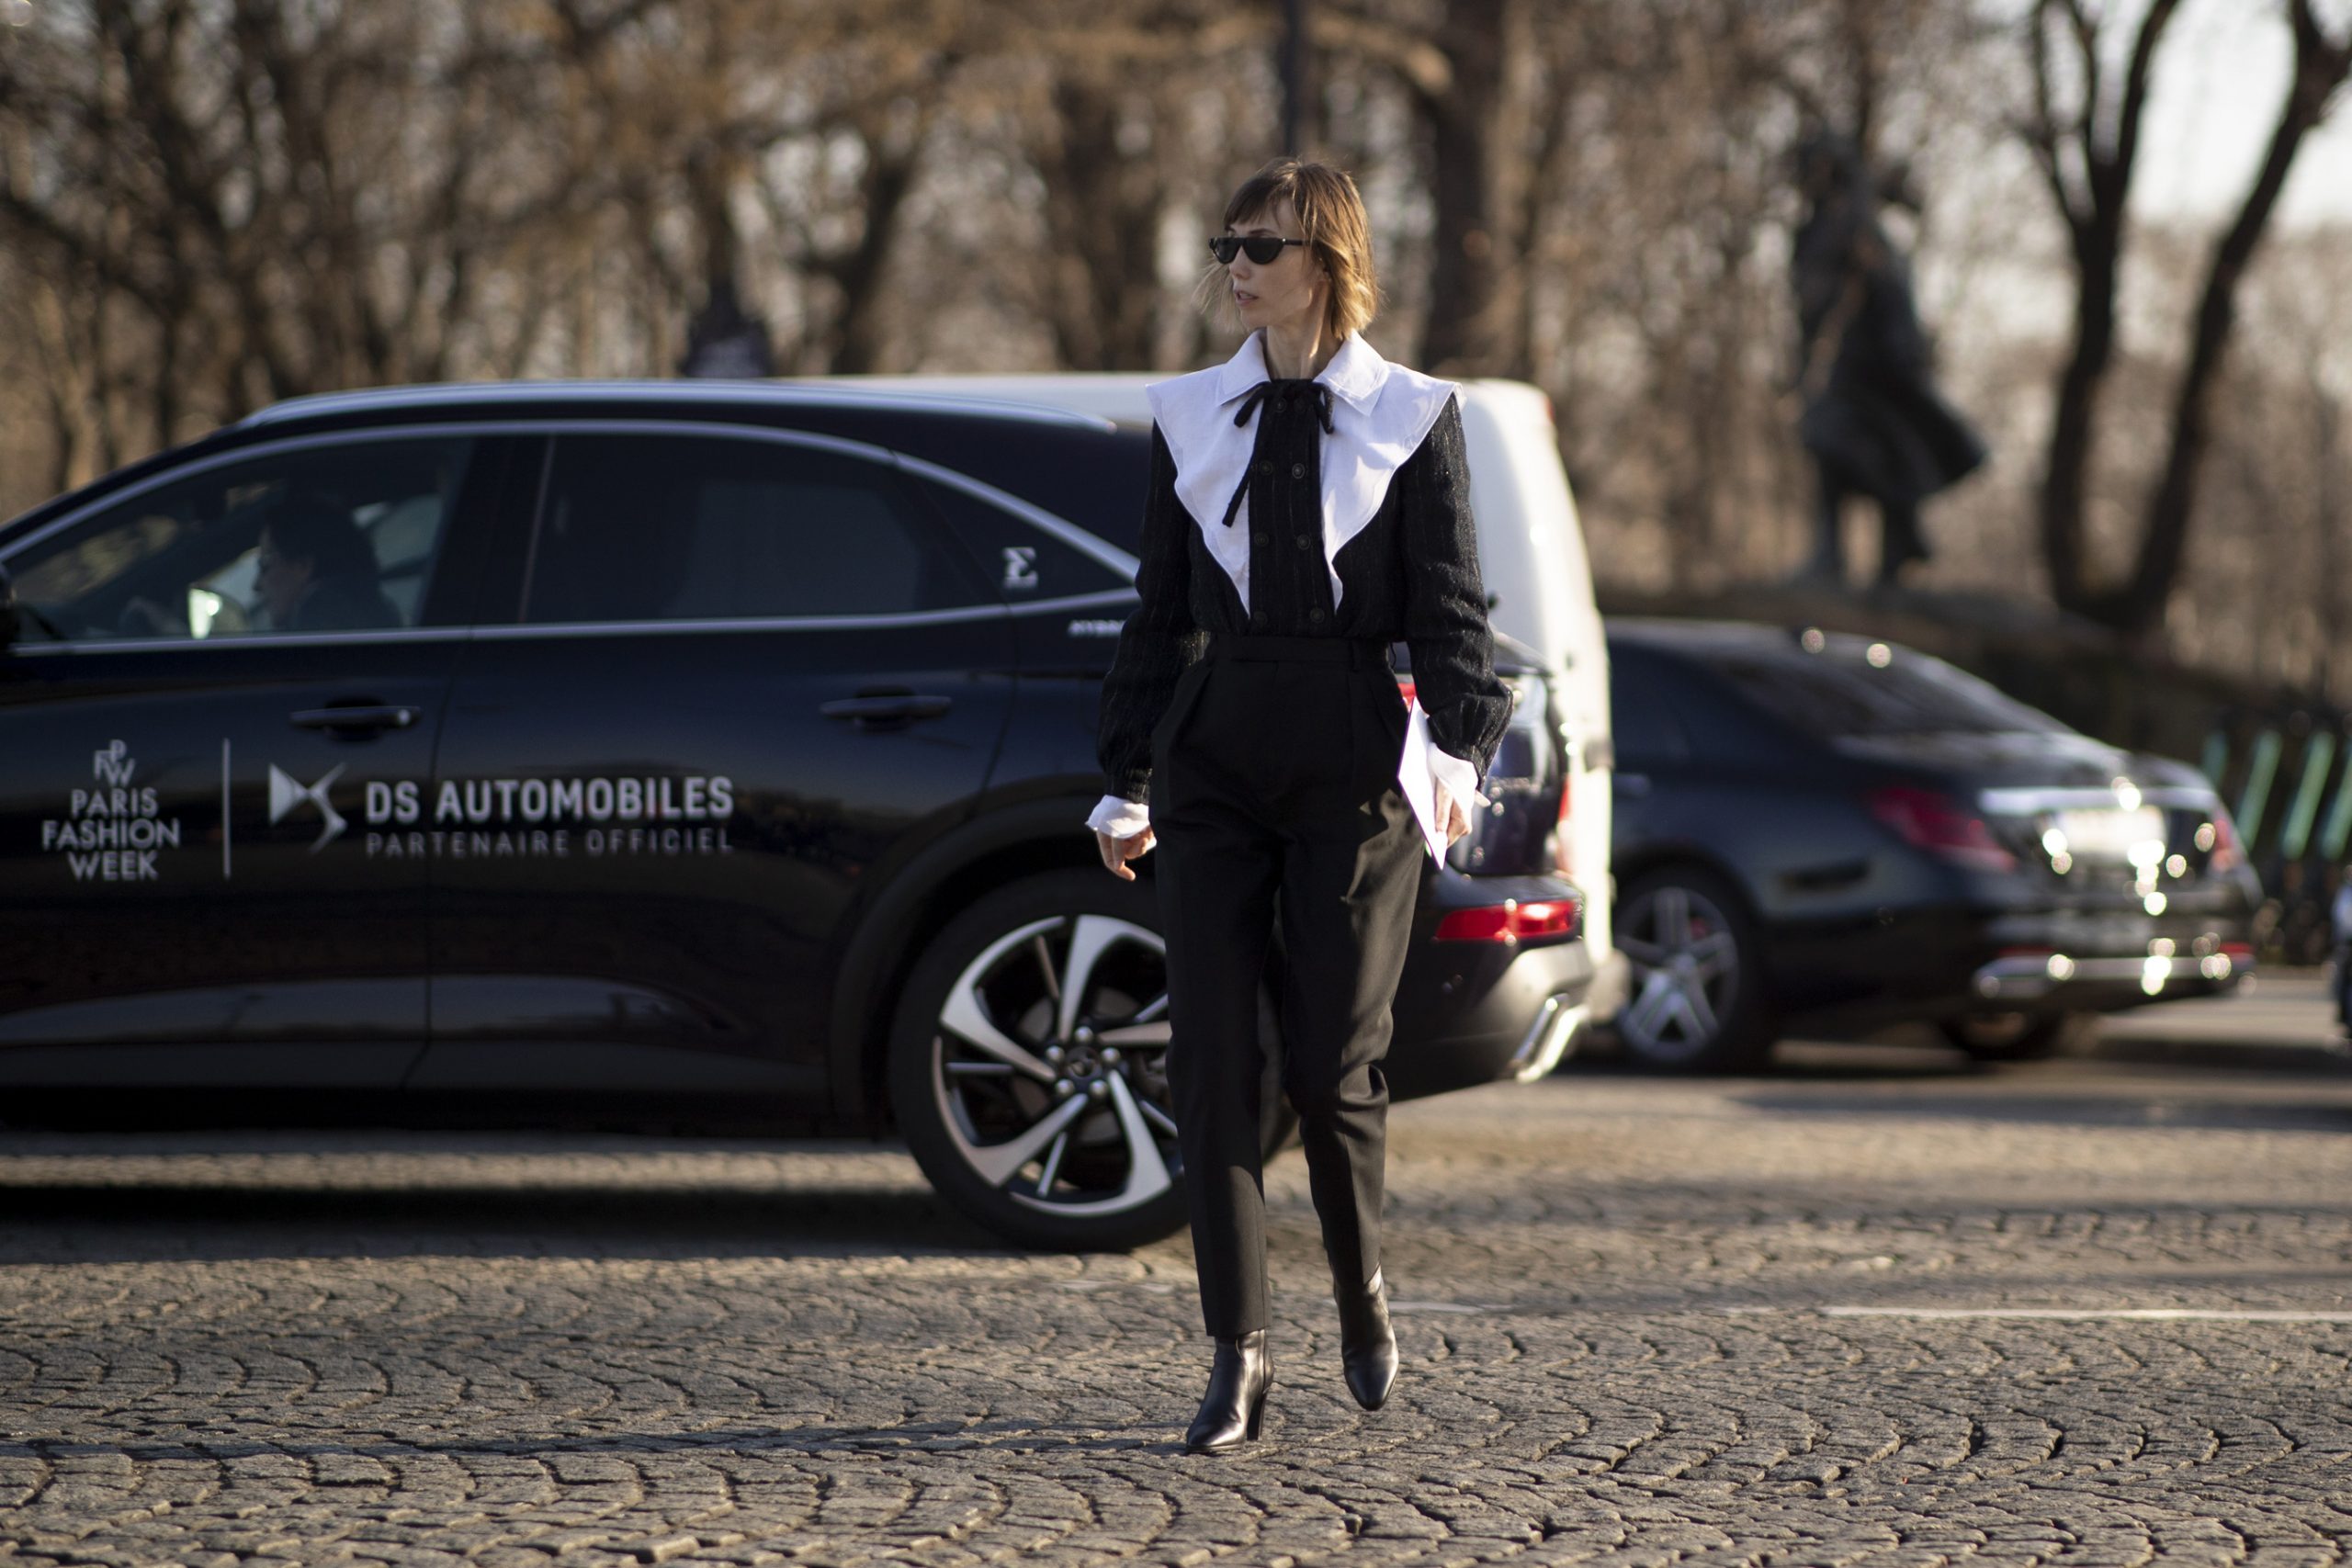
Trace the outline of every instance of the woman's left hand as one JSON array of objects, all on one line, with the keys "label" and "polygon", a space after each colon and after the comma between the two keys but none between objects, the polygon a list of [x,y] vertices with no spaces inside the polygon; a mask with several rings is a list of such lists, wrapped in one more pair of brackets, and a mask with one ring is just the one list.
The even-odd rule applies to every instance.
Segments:
[{"label": "woman's left hand", "polygon": [[1433,782],[1435,817],[1442,826],[1448,849],[1470,829],[1470,823],[1465,811],[1460,803],[1453,799],[1443,784]]}]

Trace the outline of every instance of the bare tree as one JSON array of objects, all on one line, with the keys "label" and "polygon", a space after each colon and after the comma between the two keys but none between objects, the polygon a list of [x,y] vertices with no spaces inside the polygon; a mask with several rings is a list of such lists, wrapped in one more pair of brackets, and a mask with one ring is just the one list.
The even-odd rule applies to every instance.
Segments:
[{"label": "bare tree", "polygon": [[[2220,373],[2201,503],[2210,523],[2189,540],[2172,623],[2175,640],[2208,662],[2294,681],[2323,702],[2343,702],[2352,676],[2352,236],[2340,225],[2277,235],[2245,278],[2238,348]],[[2182,258],[2182,293],[2192,293],[2201,281],[2203,254]]]},{"label": "bare tree", "polygon": [[[140,429],[111,397],[83,395],[107,433],[101,459],[176,439],[187,417],[232,418],[263,400],[323,388],[442,376],[491,253],[532,215],[536,190],[498,121],[528,88],[529,52],[490,33],[484,9],[437,14],[409,6],[294,6],[283,0],[87,0],[44,7],[0,59],[0,130],[13,151],[0,173],[0,230],[45,268],[51,290],[79,336],[72,354],[92,388],[115,374],[108,338],[127,336],[146,398]],[[61,406],[65,446],[84,446]]]},{"label": "bare tree", "polygon": [[2058,385],[2041,500],[2042,541],[2053,594],[2060,604],[2138,636],[2159,630],[2186,544],[2196,480],[2207,444],[2211,388],[2229,344],[2238,286],[2259,243],[2304,136],[2324,118],[2352,63],[2352,39],[2331,39],[2308,0],[2289,0],[2295,41],[2295,74],[2258,175],[2213,254],[2189,333],[2188,360],[2176,397],[2166,460],[2129,580],[2118,587],[2095,581],[2085,547],[2086,497],[2093,479],[2101,389],[2115,356],[2120,268],[2129,233],[2126,219],[2155,61],[2179,9],[2177,0],[2152,0],[2128,33],[2121,79],[2112,79],[2107,62],[2109,26],[2092,0],[2037,0],[2025,26],[2033,99],[2018,128],[2070,237],[2075,296],[2073,345]]},{"label": "bare tree", "polygon": [[2310,0],[2290,0],[2295,50],[2292,79],[2256,178],[2229,229],[2213,250],[2190,330],[2188,361],[2176,396],[2165,467],[2147,514],[2145,533],[2133,575],[2113,606],[2112,620],[2125,630],[2143,633],[2160,627],[2180,569],[2189,528],[2197,481],[2210,442],[2215,387],[2233,336],[2239,292],[2305,136],[2325,118],[2352,71],[2352,25],[2339,39],[2326,34]]}]

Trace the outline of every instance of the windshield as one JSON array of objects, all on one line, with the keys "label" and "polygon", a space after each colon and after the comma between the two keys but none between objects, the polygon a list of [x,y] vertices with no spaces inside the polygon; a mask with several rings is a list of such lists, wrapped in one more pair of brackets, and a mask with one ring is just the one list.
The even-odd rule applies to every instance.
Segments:
[{"label": "windshield", "polygon": [[1809,653],[1794,648],[1783,652],[1740,649],[1711,651],[1704,663],[1758,705],[1817,738],[1838,739],[1937,733],[2074,733],[2056,720],[2009,697],[1988,683],[1933,657],[1881,644]]}]

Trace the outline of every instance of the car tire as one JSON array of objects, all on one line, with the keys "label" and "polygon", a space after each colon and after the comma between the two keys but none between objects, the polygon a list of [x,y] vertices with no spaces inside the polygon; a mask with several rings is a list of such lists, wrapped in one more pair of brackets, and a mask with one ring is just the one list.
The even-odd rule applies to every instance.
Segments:
[{"label": "car tire", "polygon": [[1657,868],[1632,881],[1618,898],[1613,924],[1616,945],[1631,965],[1629,997],[1613,1020],[1612,1032],[1628,1059],[1652,1069],[1680,1072],[1718,1072],[1751,1069],[1766,1062],[1776,1031],[1765,982],[1758,929],[1742,896],[1725,878],[1697,865],[1680,864]]},{"label": "car tire", "polygon": [[[1129,883],[1100,871],[1069,870],[1029,877],[984,896],[938,931],[912,967],[888,1043],[888,1085],[898,1128],[929,1179],[946,1201],[990,1231],[1020,1246],[1059,1250],[1121,1250],[1161,1239],[1183,1227],[1188,1218],[1167,1082],[1165,955],[1155,889],[1147,879]],[[1260,1021],[1266,1050],[1264,1150],[1271,1158],[1296,1125],[1280,1089],[1281,1053],[1272,989],[1261,984]]]},{"label": "car tire", "polygon": [[2041,1060],[2057,1054],[2068,1039],[2079,1014],[2063,1012],[1966,1014],[1939,1021],[1937,1027],[1948,1041],[1977,1061],[1994,1062]]}]

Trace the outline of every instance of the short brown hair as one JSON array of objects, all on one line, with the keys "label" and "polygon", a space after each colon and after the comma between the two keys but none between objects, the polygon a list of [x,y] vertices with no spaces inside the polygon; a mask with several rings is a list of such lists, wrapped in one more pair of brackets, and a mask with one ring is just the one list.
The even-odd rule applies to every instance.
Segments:
[{"label": "short brown hair", "polygon": [[[1349,174],[1329,164],[1282,155],[1263,164],[1237,188],[1226,205],[1223,222],[1227,229],[1250,216],[1269,211],[1277,201],[1288,198],[1313,254],[1322,261],[1331,284],[1326,303],[1326,325],[1336,339],[1362,331],[1374,317],[1379,304],[1368,217],[1356,185]],[[1230,293],[1217,288],[1226,268],[1214,263],[1201,282],[1204,299],[1221,291],[1229,304]]]}]

